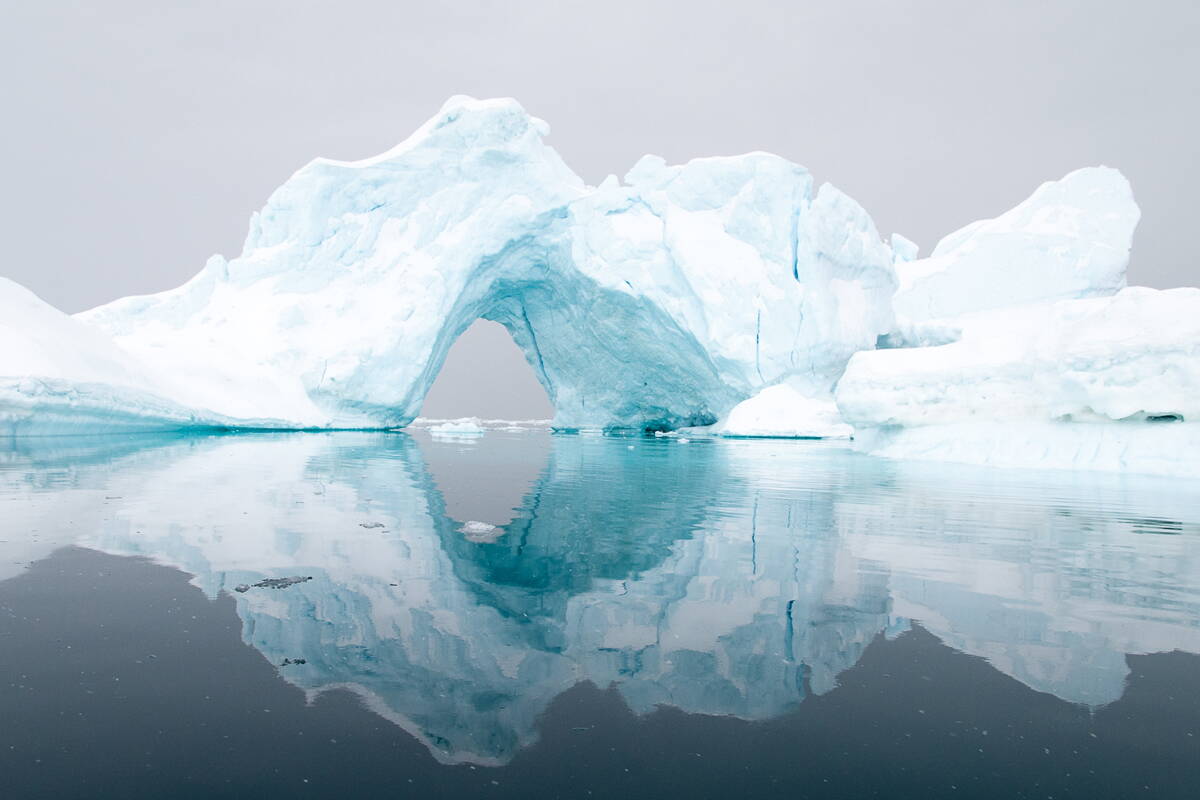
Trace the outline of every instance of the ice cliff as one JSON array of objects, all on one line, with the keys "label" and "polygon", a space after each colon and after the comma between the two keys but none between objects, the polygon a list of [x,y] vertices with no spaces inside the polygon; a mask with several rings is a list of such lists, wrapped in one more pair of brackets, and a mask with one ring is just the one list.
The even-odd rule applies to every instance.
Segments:
[{"label": "ice cliff", "polygon": [[0,429],[13,436],[28,433],[98,433],[207,426],[280,427],[289,419],[318,418],[309,398],[278,376],[251,367],[186,360],[175,353],[158,351],[135,356],[134,348],[120,345],[84,321],[63,314],[17,284],[0,277]]},{"label": "ice cliff", "polygon": [[1091,167],[1039,187],[1029,199],[996,219],[974,223],[942,240],[928,258],[896,263],[900,286],[893,301],[897,328],[881,340],[882,348],[855,354],[839,382],[835,395],[841,415],[854,429],[859,446],[879,455],[1019,467],[1088,468],[1200,477],[1200,403],[1200,289],[1124,288],[1132,235],[1140,215],[1125,179],[1115,170]]},{"label": "ice cliff", "polygon": [[909,323],[954,317],[967,313],[1055,300],[1107,295],[1124,288],[1132,236],[1141,215],[1128,182],[1117,170],[1102,167],[1076,170],[1058,181],[1047,182],[1016,207],[994,219],[975,222],[941,239],[927,259],[907,259],[896,266],[900,285],[893,301],[896,314]]},{"label": "ice cliff", "polygon": [[[807,170],[768,153],[698,159],[677,167],[647,155],[623,178],[587,187],[542,140],[549,129],[515,102],[457,97],[402,144],[374,158],[351,162],[316,159],[285,182],[254,217],[241,255],[228,261],[217,255],[186,285],[157,295],[126,298],[69,319],[12,284],[0,284],[0,320],[13,344],[0,353],[0,430],[22,434],[145,428],[214,427],[310,429],[398,427],[411,423],[455,339],[477,318],[499,321],[518,343],[556,408],[556,428],[665,430],[698,425],[731,436],[848,436],[884,454],[1081,465],[1139,465],[1163,436],[1137,421],[1183,421],[1182,437],[1195,437],[1194,387],[1200,379],[1191,321],[1200,317],[1196,292],[1123,291],[1131,239],[1140,214],[1125,177],[1112,168],[1086,168],[1044,185],[1011,211],[948,235],[923,259],[916,244],[896,234],[886,244],[861,206],[829,184],[816,185]],[[1019,423],[1026,427],[1003,446],[948,446]],[[1013,441],[1071,441],[1051,453],[1013,447]],[[965,423],[992,425],[966,437]],[[1119,420],[1123,428],[1077,426]],[[1169,458],[1153,471],[1176,471]]]}]

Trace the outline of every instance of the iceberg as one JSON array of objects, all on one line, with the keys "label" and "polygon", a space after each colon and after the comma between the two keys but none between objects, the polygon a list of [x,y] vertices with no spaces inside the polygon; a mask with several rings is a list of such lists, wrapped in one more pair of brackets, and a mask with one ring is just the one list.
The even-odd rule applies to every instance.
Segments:
[{"label": "iceberg", "polygon": [[0,321],[7,346],[0,356],[0,431],[15,434],[194,428],[305,429],[388,429],[412,424],[452,344],[478,318],[499,322],[509,332],[550,397],[558,430],[664,432],[699,427],[723,436],[848,437],[875,454],[1014,464],[1085,465],[1172,472],[1187,456],[1157,453],[1166,434],[1148,423],[1182,422],[1170,436],[1191,437],[1200,368],[1195,349],[1196,290],[1126,289],[1125,271],[1139,212],[1127,180],[1116,169],[1089,166],[1041,186],[1023,203],[995,218],[974,223],[942,239],[927,258],[900,233],[884,242],[864,208],[830,184],[817,185],[806,169],[768,153],[696,159],[680,166],[646,155],[625,175],[588,187],[544,141],[549,128],[514,101],[455,97],[407,140],[381,155],[358,161],[315,160],[294,173],[253,217],[242,253],[231,261],[215,255],[186,285],[160,294],[128,297],[69,318],[9,281],[0,284]]},{"label": "iceberg", "polygon": [[851,359],[836,389],[836,401],[845,421],[854,427],[857,447],[877,455],[1009,467],[1080,468],[1181,476],[1200,476],[1200,406],[1200,289],[1125,288],[1131,239],[1140,215],[1125,177],[1115,170],[1101,167],[1076,170],[1059,181],[1044,184],[1020,205],[995,219],[974,223],[943,239],[927,259],[897,260],[896,329],[879,340],[880,349],[860,352]]},{"label": "iceberg", "polygon": [[1111,296],[1026,306],[962,317],[957,323],[961,332],[958,340],[941,346],[879,350],[855,354],[837,388],[837,404],[863,445],[877,454],[1016,466],[1083,467],[1200,476],[1200,324],[1200,289],[1156,290],[1133,286]]},{"label": "iceberg", "polygon": [[915,259],[915,246],[893,243],[893,248],[910,258],[897,261],[899,287],[893,302],[897,316],[914,324],[963,314],[1040,302],[1108,295],[1124,288],[1132,236],[1141,215],[1128,182],[1118,170],[1104,167],[1077,169],[1060,180],[1043,184],[1027,200],[995,219],[975,222],[941,239],[927,259]]},{"label": "iceberg", "polygon": [[[317,158],[289,179],[254,217],[241,256],[229,261],[215,256],[198,276],[174,291],[117,301],[77,316],[153,372],[192,372],[195,397],[183,390],[169,395],[183,406],[252,427],[374,428],[404,426],[413,420],[453,341],[478,317],[500,322],[521,348],[556,409],[555,426],[564,429],[669,429],[713,423],[766,386],[792,378],[827,396],[850,356],[892,328],[893,254],[862,207],[830,185],[815,186],[807,170],[769,153],[698,159],[678,167],[646,156],[620,181],[611,176],[598,187],[586,186],[542,140],[549,128],[512,101],[458,97],[402,144],[376,157],[350,163]],[[271,404],[248,376],[273,383]],[[240,400],[250,393],[264,399],[248,406]]]},{"label": "iceberg", "polygon": [[44,433],[110,433],[179,428],[277,427],[287,418],[302,426],[316,422],[315,408],[304,394],[288,391],[288,385],[235,362],[223,365],[188,364],[162,352],[142,359],[82,320],[65,315],[16,283],[0,277],[0,403],[0,434],[9,436]]}]

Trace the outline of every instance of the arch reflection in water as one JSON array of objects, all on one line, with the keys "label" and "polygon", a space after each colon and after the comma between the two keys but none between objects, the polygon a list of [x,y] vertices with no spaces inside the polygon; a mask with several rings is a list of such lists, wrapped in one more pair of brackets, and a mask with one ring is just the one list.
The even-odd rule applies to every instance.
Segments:
[{"label": "arch reflection in water", "polygon": [[[903,633],[911,618],[960,651],[975,654],[1036,690],[1095,707],[1120,698],[1126,675],[1125,654],[1178,649],[1200,653],[1200,508],[1195,488],[1159,479],[973,471],[878,461],[835,445],[745,441],[679,441],[493,432],[479,439],[451,442],[406,434],[285,435],[101,440],[49,440],[6,451],[0,486],[14,531],[0,547],[3,563],[31,560],[69,543],[176,565],[207,593],[232,592],[247,641],[309,693],[344,687],[358,693],[373,710],[419,737],[444,762],[504,763],[535,738],[536,718],[554,697],[582,680],[615,686],[639,713],[664,704],[690,712],[762,719],[785,713],[811,693],[829,692],[875,637]],[[277,589],[253,584],[290,575],[312,579]]]}]

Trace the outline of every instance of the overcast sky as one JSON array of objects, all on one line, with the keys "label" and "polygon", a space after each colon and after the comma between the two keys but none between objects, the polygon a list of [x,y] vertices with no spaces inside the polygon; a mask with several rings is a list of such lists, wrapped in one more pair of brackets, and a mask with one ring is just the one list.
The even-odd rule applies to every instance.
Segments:
[{"label": "overcast sky", "polygon": [[[646,151],[676,163],[698,156],[768,150],[800,163],[863,203],[884,233],[901,231],[928,251],[940,236],[972,220],[996,215],[1023,199],[1039,183],[1086,164],[1116,165],[1129,177],[1143,212],[1130,269],[1131,282],[1160,287],[1200,284],[1200,262],[1193,253],[1200,181],[1200,2],[1120,2],[834,2],[625,2],[329,2],[196,2],[41,2],[6,5],[0,30],[0,143],[7,158],[0,207],[7,246],[0,272],[71,312],[125,295],[168,289],[192,276],[212,252],[237,255],[251,214],[290,173],[317,155],[353,160],[380,152],[404,138],[453,94],[515,97],[553,127],[549,142],[590,183],[625,171]],[[483,325],[458,343],[426,413],[542,416],[548,410],[517,352],[498,327]],[[486,385],[486,403],[472,387]]]}]

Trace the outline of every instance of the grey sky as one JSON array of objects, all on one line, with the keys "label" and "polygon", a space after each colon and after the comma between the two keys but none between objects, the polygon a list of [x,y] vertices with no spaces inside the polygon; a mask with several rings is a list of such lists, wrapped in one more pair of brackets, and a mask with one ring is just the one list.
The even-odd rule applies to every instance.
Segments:
[{"label": "grey sky", "polygon": [[[352,159],[380,152],[406,136],[454,93],[514,97],[553,126],[550,141],[576,171],[591,182],[625,171],[646,151],[678,163],[697,156],[767,150],[797,161],[852,195],[870,211],[883,232],[900,231],[928,250],[940,236],[969,221],[1001,213],[1041,183],[1082,165],[1117,165],[1130,179],[1143,212],[1130,271],[1131,281],[1160,287],[1200,284],[1200,268],[1192,252],[1200,170],[1196,147],[1200,123],[1200,5],[1193,0],[1124,2],[725,2],[342,2],[69,2],[7,4],[0,26],[0,106],[5,112],[0,141],[7,156],[0,207],[7,248],[1,271],[65,310],[75,311],[127,294],[169,289],[191,276],[211,253],[237,254],[251,214],[290,173],[316,155]],[[444,375],[425,412],[457,414],[463,401],[486,416],[502,405],[541,416],[546,406],[526,373],[512,380],[514,348],[485,325],[451,352],[468,363],[462,383]]]}]

